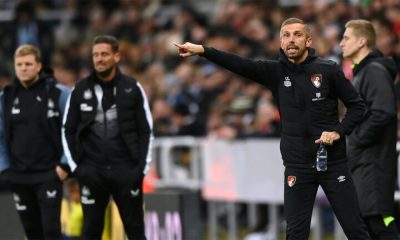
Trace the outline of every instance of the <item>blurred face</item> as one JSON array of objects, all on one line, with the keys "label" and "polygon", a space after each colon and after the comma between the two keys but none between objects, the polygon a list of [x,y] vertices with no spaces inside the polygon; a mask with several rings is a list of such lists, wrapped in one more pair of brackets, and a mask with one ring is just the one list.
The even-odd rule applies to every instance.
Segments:
[{"label": "blurred face", "polygon": [[111,78],[114,76],[115,72],[115,66],[119,61],[120,57],[118,51],[117,53],[113,53],[111,45],[104,43],[100,43],[95,45],[94,45],[92,49],[92,58],[95,70],[98,76],[103,79],[106,78]]},{"label": "blurred face", "polygon": [[24,56],[19,56],[15,57],[14,64],[16,75],[21,84],[26,87],[30,85],[34,82],[39,79],[39,72],[42,66],[40,62],[37,62],[34,55],[26,55]]},{"label": "blurred face", "polygon": [[311,46],[312,41],[311,38],[306,35],[305,24],[295,23],[293,24],[289,24],[282,27],[280,35],[281,47],[285,54],[287,58],[291,61],[295,63],[299,63],[305,60],[308,55],[307,48]]},{"label": "blurred face", "polygon": [[357,55],[361,47],[361,45],[360,38],[355,36],[352,28],[346,28],[345,33],[344,31],[343,37],[340,43],[340,47],[342,48],[343,53],[342,53],[344,58],[347,58],[354,59]]}]

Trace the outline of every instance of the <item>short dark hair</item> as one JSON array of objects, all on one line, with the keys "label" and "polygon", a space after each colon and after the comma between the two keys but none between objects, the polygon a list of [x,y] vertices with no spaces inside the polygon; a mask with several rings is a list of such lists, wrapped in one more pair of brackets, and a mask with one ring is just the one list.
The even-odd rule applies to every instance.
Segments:
[{"label": "short dark hair", "polygon": [[305,29],[307,37],[311,37],[311,30],[308,24],[307,24],[302,20],[298,18],[289,18],[285,20],[281,25],[281,31],[284,26],[297,23],[302,24],[305,26]]},{"label": "short dark hair", "polygon": [[117,39],[113,36],[109,35],[99,35],[95,37],[93,41],[93,45],[99,44],[103,43],[108,44],[112,47],[112,51],[115,53],[118,52],[119,48],[119,43]]}]

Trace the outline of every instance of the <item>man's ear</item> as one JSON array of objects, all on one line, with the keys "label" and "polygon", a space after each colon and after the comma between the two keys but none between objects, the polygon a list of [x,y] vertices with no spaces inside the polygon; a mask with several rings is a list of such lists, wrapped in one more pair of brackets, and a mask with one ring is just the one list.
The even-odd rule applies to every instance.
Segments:
[{"label": "man's ear", "polygon": [[39,74],[43,67],[42,63],[40,61],[38,64],[38,73],[36,74]]},{"label": "man's ear", "polygon": [[310,47],[312,44],[312,38],[310,37],[308,37],[306,41],[306,47]]},{"label": "man's ear", "polygon": [[360,37],[358,43],[360,48],[361,48],[367,45],[367,41],[365,37]]},{"label": "man's ear", "polygon": [[120,53],[118,52],[114,54],[114,60],[117,64],[120,60]]}]

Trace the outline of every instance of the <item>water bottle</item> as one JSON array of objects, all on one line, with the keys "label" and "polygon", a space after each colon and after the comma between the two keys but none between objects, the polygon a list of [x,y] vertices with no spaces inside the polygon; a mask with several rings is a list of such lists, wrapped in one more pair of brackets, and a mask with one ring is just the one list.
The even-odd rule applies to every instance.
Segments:
[{"label": "water bottle", "polygon": [[316,161],[316,167],[317,171],[326,171],[327,169],[327,151],[323,142],[321,141],[319,148],[317,152]]}]

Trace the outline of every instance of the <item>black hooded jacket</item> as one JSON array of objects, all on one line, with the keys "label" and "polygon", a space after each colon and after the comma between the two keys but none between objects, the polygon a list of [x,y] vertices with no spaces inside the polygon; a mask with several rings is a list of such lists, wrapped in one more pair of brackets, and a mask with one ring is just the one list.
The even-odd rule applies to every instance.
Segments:
[{"label": "black hooded jacket", "polygon": [[1,96],[1,117],[4,124],[1,127],[4,134],[4,141],[1,141],[9,156],[1,155],[0,160],[1,170],[9,169],[13,171],[11,178],[31,183],[42,180],[46,177],[43,172],[49,172],[55,174],[54,170],[56,165],[61,166],[64,170],[69,171],[65,156],[64,157],[61,141],[61,135],[62,117],[66,101],[70,91],[66,86],[57,83],[55,78],[51,69],[43,68],[40,73],[37,81],[27,88],[24,88],[17,79],[10,85],[5,88]]},{"label": "black hooded jacket", "polygon": [[394,87],[394,81],[397,71],[395,62],[389,58],[384,58],[381,52],[374,50],[357,65],[353,68],[354,78],[352,82],[364,100],[367,108],[363,121],[357,126],[349,138],[348,147],[349,165],[353,175],[359,197],[361,210],[364,215],[372,215],[376,214],[391,215],[393,210],[393,205],[395,182],[395,172],[397,168],[397,155],[396,151],[397,135],[397,116],[396,99]]},{"label": "black hooded jacket", "polygon": [[[355,87],[359,92],[366,104],[367,110],[363,122],[359,125],[351,136],[351,139],[355,145],[362,146],[367,146],[374,143],[382,134],[381,126],[387,126],[389,122],[393,125],[396,121],[396,101],[394,91],[394,82],[397,71],[395,62],[390,58],[384,58],[382,54],[379,50],[374,50],[357,65],[353,69],[354,78],[352,82]],[[395,128],[391,135],[396,136],[396,130]]]},{"label": "black hooded jacket", "polygon": [[[280,110],[282,133],[280,148],[284,165],[303,168],[314,168],[318,145],[313,142],[318,139],[323,131],[337,131],[342,137],[331,146],[327,146],[328,156],[328,165],[346,161],[346,152],[345,135],[350,133],[362,118],[365,108],[363,101],[352,85],[345,77],[340,67],[332,61],[322,59],[314,55],[314,49],[308,48],[308,56],[304,62],[297,64],[290,62],[281,49],[279,61],[273,60],[262,60],[256,61],[240,57],[236,55],[211,48],[205,47],[204,57],[225,68],[235,73],[257,82],[271,90]],[[347,112],[343,120],[339,122],[338,105],[338,98],[347,106]]]}]

